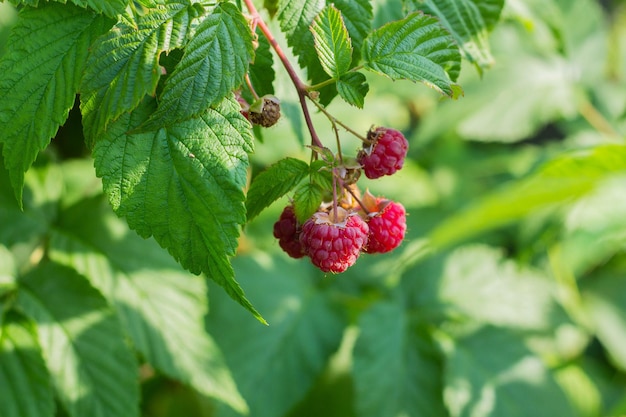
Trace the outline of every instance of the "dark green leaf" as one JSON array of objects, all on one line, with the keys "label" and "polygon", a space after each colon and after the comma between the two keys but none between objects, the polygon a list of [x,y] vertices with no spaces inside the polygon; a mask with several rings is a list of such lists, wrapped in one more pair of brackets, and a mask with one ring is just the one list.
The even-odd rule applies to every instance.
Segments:
[{"label": "dark green leaf", "polygon": [[96,37],[105,32],[112,23],[107,19],[73,5],[49,4],[37,9],[26,7],[21,10],[17,24],[12,29],[8,43],[9,48],[0,60],[0,124],[2,128],[0,140],[6,167],[9,173],[16,197],[21,206],[24,175],[36,158],[40,150],[45,149],[58,129],[65,121],[73,104],[87,56],[88,48]]},{"label": "dark green leaf", "polygon": [[316,212],[322,202],[323,194],[323,189],[318,184],[310,182],[304,183],[296,189],[294,197],[294,210],[297,218],[300,223],[304,223],[312,214]]},{"label": "dark green leaf", "polygon": [[157,9],[151,9],[147,14],[139,16],[133,24],[120,20],[109,33],[99,38],[91,48],[81,85],[81,107],[87,140],[92,144],[106,129],[107,124],[138,105],[146,94],[154,95],[161,73],[159,58],[161,52],[184,46],[195,11],[189,6],[187,1],[179,0]]},{"label": "dark green leaf", "polygon": [[251,32],[248,23],[236,6],[230,3],[220,2],[212,13],[199,24],[192,39],[185,48],[185,53],[174,71],[166,81],[157,111],[143,127],[147,130],[170,125],[202,114],[208,107],[216,105],[233,90],[241,85],[254,55]]},{"label": "dark green leaf", "polygon": [[351,41],[340,11],[332,5],[323,9],[315,19],[310,28],[313,34],[315,47],[320,62],[325,72],[333,78],[337,79],[349,70],[352,59],[352,46]]},{"label": "dark green leaf", "polygon": [[35,244],[50,227],[57,213],[57,205],[63,190],[63,176],[58,167],[52,164],[38,165],[34,166],[25,174],[24,181],[23,212],[15,199],[8,172],[4,168],[0,159],[0,226],[0,243],[10,246],[18,243]]},{"label": "dark green leaf", "polygon": [[272,19],[278,10],[278,4],[279,0],[264,0],[263,2],[263,6],[268,12],[269,14]]},{"label": "dark green leaf", "polygon": [[365,96],[366,96],[369,90],[369,86],[366,81],[366,77],[362,73],[356,72],[352,72],[342,76],[337,82],[337,90],[340,96],[348,103],[359,108],[363,108]]},{"label": "dark green leaf", "polygon": [[[85,276],[115,307],[129,336],[137,349],[150,364],[160,371],[193,387],[199,392],[223,401],[240,412],[246,412],[247,407],[237,390],[220,352],[215,343],[203,328],[204,317],[207,312],[207,291],[204,279],[187,273],[152,240],[146,240],[131,232],[123,221],[114,215],[104,198],[98,197],[84,200],[62,214],[57,229],[51,236],[49,245],[50,257],[55,261],[73,268]],[[88,217],[82,213],[92,213]]]},{"label": "dark green leaf", "polygon": [[[284,416],[296,403],[302,399],[322,372],[330,356],[338,348],[346,322],[341,311],[328,294],[319,290],[316,282],[319,278],[312,265],[284,257],[268,258],[266,253],[258,253],[254,256],[239,256],[233,260],[234,267],[255,303],[270,323],[269,327],[262,326],[246,317],[245,311],[234,304],[221,293],[211,292],[212,296],[208,327],[222,349],[239,387],[250,407],[250,415],[257,417]],[[220,410],[219,416],[233,416],[232,410]]]},{"label": "dark green leaf", "polygon": [[252,151],[252,138],[247,120],[241,115],[239,103],[232,97],[224,100],[216,109],[208,109],[200,116],[156,131],[133,134],[129,133],[145,121],[153,109],[153,102],[143,102],[133,113],[124,115],[111,125],[104,137],[95,144],[94,153],[97,176],[102,177],[105,192],[118,215],[126,217],[129,225],[143,237],[153,236],[161,246],[166,248],[185,268],[196,274],[203,272],[223,286],[232,297],[260,318],[244,296],[236,280],[228,258],[235,254],[241,225],[246,221],[243,188],[246,184],[248,161],[247,152]]},{"label": "dark green leaf", "polygon": [[493,58],[490,51],[489,40],[489,30],[498,19],[505,0],[478,1],[474,0],[424,0],[411,0],[413,10],[419,10],[438,17],[443,25],[447,28],[460,45],[463,56],[471,62],[476,64],[480,72],[493,64]]},{"label": "dark green leaf", "polygon": [[273,84],[275,77],[275,72],[273,66],[273,56],[271,51],[269,42],[266,37],[261,34],[258,34],[258,42],[259,44],[255,51],[255,55],[254,62],[250,64],[249,71],[250,80],[258,96],[262,96],[270,94],[274,94],[274,89]]},{"label": "dark green leaf", "polygon": [[[128,0],[69,0],[71,3],[84,8],[89,8],[99,13],[102,13],[114,19],[120,14],[124,13],[128,4]],[[35,7],[39,7],[40,1],[45,5],[48,1],[35,0],[9,0],[9,2],[18,5],[26,5]],[[51,0],[65,4],[67,0]]]},{"label": "dark green leaf", "polygon": [[[282,30],[286,35],[288,44],[292,47],[295,55],[298,56],[298,61],[302,67],[307,67],[307,65],[313,62],[317,62],[320,69],[314,47],[313,35],[309,29],[315,18],[322,10],[325,5],[325,0],[301,0],[297,1],[285,0],[279,0],[278,19]],[[310,72],[308,77],[311,78]]]},{"label": "dark green leaf", "polygon": [[[33,324],[9,314],[4,320],[0,320],[0,383],[3,393],[0,403],[0,414],[4,417],[51,417],[55,415],[55,407],[51,382],[37,342]],[[3,314],[1,305],[0,303],[0,314]]]},{"label": "dark green leaf", "polygon": [[449,33],[436,18],[419,13],[413,13],[404,19],[387,24],[373,32],[365,39],[362,50],[362,55],[365,67],[370,70],[385,75],[394,80],[403,79],[422,82],[451,97],[457,97],[461,92],[460,87],[454,83],[459,74],[461,58],[458,47]]},{"label": "dark green leaf", "polygon": [[508,330],[494,327],[484,327],[472,333],[444,342],[446,358],[444,398],[451,417],[466,416],[479,417],[496,416],[519,417],[535,416],[539,417],[572,416],[577,415],[551,373],[539,357],[533,354],[526,346],[526,341],[518,335]]},{"label": "dark green leaf", "polygon": [[126,344],[116,316],[99,293],[73,270],[51,263],[43,263],[20,280],[20,290],[18,294],[18,306],[36,323],[39,343],[58,396],[68,412],[73,417],[93,416],[130,417],[139,415],[138,367],[133,354]]},{"label": "dark green leaf", "polygon": [[427,415],[442,416],[446,414],[443,406],[441,373],[443,365],[427,335],[419,333],[411,323],[399,304],[385,303],[377,303],[360,317],[359,324],[360,331],[354,350],[353,374],[356,391],[356,410],[359,417],[401,416],[416,417]]},{"label": "dark green leaf", "polygon": [[326,4],[325,0],[301,0],[297,1],[285,0],[280,0],[279,4],[278,19],[282,30],[286,35],[288,45],[292,47],[294,53],[298,58],[298,63],[302,68],[306,68],[308,78],[315,84],[328,79],[329,77],[323,69],[320,63],[316,52],[314,46],[313,34],[310,30],[310,26],[317,15],[322,11]]},{"label": "dark green leaf", "polygon": [[277,162],[255,177],[248,192],[246,204],[248,220],[250,220],[258,215],[264,209],[276,200],[292,190],[296,186],[309,174],[309,166],[304,162],[300,160],[292,158],[286,158]]}]

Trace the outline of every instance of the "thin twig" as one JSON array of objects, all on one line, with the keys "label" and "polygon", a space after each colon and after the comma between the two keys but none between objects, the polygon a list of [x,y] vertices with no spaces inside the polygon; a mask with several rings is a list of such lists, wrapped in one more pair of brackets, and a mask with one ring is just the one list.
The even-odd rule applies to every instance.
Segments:
[{"label": "thin twig", "polygon": [[337,119],[332,115],[320,104],[316,100],[311,100],[317,107],[331,122],[340,126],[363,142],[368,143],[369,141],[368,139],[357,132]]},{"label": "thin twig", "polygon": [[246,73],[245,76],[245,81],[249,89],[255,100],[259,100],[259,97],[254,88],[251,81],[248,73]]},{"label": "thin twig", "polygon": [[315,130],[307,105],[306,100],[308,93],[306,85],[302,82],[269,28],[263,20],[251,0],[243,0],[251,16],[258,28],[260,28],[263,34],[267,39],[282,63],[296,89],[307,127],[311,136],[311,145],[321,148],[325,148],[323,144],[320,140]]}]

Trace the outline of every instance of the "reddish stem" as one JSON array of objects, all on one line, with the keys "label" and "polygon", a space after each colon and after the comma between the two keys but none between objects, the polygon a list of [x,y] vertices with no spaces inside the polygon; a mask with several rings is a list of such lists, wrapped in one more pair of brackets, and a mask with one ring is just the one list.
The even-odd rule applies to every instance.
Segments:
[{"label": "reddish stem", "polygon": [[325,148],[317,135],[307,106],[306,99],[309,95],[306,85],[300,79],[280,46],[273,35],[271,31],[259,14],[252,1],[253,0],[243,0],[254,22],[261,30],[263,34],[267,39],[281,61],[290,78],[296,89],[307,127],[311,136],[311,145],[321,148]]}]

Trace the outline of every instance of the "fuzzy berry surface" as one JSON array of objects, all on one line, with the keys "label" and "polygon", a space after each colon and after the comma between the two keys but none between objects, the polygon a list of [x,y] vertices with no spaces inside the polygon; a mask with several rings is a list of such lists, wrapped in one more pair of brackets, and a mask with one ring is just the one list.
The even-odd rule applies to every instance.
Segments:
[{"label": "fuzzy berry surface", "polygon": [[341,273],[355,263],[367,241],[369,228],[366,222],[358,216],[349,216],[344,225],[340,225],[325,223],[318,223],[313,217],[303,224],[300,240],[313,264],[324,272]]},{"label": "fuzzy berry surface", "polygon": [[378,253],[386,253],[396,248],[400,245],[404,238],[406,230],[406,212],[403,205],[396,202],[390,201],[382,210],[373,216],[368,218],[369,234],[367,246],[364,248],[364,252],[371,254]]},{"label": "fuzzy berry surface", "polygon": [[363,168],[365,175],[372,180],[386,175],[391,175],[402,168],[408,151],[408,142],[404,136],[400,131],[394,129],[382,127],[378,127],[368,133],[368,139],[372,144],[366,147],[358,153],[357,160]]},{"label": "fuzzy berry surface", "polygon": [[305,256],[304,249],[299,239],[301,230],[301,228],[297,221],[293,206],[286,206],[278,219],[274,225],[273,230],[274,237],[278,239],[280,247],[292,258],[301,258]]}]

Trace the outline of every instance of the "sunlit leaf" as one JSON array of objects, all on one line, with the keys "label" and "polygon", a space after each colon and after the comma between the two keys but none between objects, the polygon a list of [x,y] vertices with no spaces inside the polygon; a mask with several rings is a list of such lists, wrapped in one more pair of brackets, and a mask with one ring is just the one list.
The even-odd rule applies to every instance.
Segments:
[{"label": "sunlit leaf", "polygon": [[[0,321],[0,370],[0,387],[3,387],[3,397],[0,403],[0,414],[4,417],[50,417],[54,416],[55,407],[52,387],[49,375],[41,355],[41,350],[38,345],[35,332],[32,323],[12,315]],[[0,302],[0,312],[3,306]]]},{"label": "sunlit leaf", "polygon": [[146,130],[167,126],[200,115],[209,107],[217,104],[232,91],[241,85],[254,55],[251,32],[247,22],[237,7],[230,3],[220,2],[209,16],[204,18],[195,30],[194,36],[186,46],[183,57],[167,80],[160,98],[158,109],[144,126]]},{"label": "sunlit leaf", "polygon": [[117,318],[100,294],[73,270],[51,263],[43,263],[21,279],[17,304],[36,324],[39,343],[58,396],[71,417],[94,416],[130,417],[139,415],[138,367],[134,356],[125,341]]},{"label": "sunlit leaf", "polygon": [[[73,268],[85,276],[115,307],[127,332],[136,348],[152,366],[169,376],[190,385],[199,392],[223,401],[239,411],[244,412],[248,409],[236,388],[219,350],[203,328],[204,317],[207,312],[207,292],[204,278],[187,273],[152,240],[145,240],[128,230],[123,220],[117,218],[106,203],[105,199],[99,196],[92,199],[85,199],[62,214],[57,228],[50,238],[50,257],[55,261]],[[91,217],[81,216],[84,212],[92,213]]]},{"label": "sunlit leaf", "polygon": [[458,77],[460,69],[460,55],[459,50],[451,36],[436,18],[419,13],[413,13],[404,19],[389,23],[369,34],[362,45],[362,54],[365,68],[395,80],[402,79],[422,82],[451,97],[457,97],[461,91],[454,82]]},{"label": "sunlit leaf", "polygon": [[352,48],[351,41],[340,11],[332,5],[326,7],[316,18],[311,26],[311,30],[313,34],[315,47],[317,53],[325,72],[333,78],[337,79],[349,70],[352,59]]},{"label": "sunlit leaf", "polygon": [[144,15],[139,16],[134,24],[120,20],[107,34],[97,39],[90,51],[81,85],[81,107],[87,140],[93,144],[105,129],[108,123],[136,107],[147,93],[154,95],[162,71],[158,61],[161,53],[184,45],[191,25],[192,19],[197,13],[196,9],[189,6],[187,1],[182,0],[168,3],[165,7],[151,10]]},{"label": "sunlit leaf", "polygon": [[196,274],[203,272],[224,287],[231,296],[260,318],[235,280],[229,257],[235,255],[241,226],[246,220],[243,188],[246,184],[248,161],[247,152],[252,151],[252,138],[247,120],[240,114],[240,104],[233,98],[227,98],[216,109],[208,109],[198,117],[150,132],[130,133],[145,121],[154,109],[154,103],[145,100],[133,113],[124,115],[111,125],[105,136],[96,143],[94,154],[97,175],[102,178],[105,192],[117,214],[126,218],[131,228],[144,237],[152,237],[187,269]]},{"label": "sunlit leaf", "polygon": [[[322,371],[332,353],[339,347],[345,322],[344,317],[336,304],[328,294],[316,288],[316,273],[311,265],[281,258],[274,258],[258,253],[257,256],[239,256],[233,262],[236,272],[260,312],[268,319],[270,326],[264,327],[249,318],[244,311],[229,300],[221,293],[212,292],[211,311],[208,322],[208,328],[220,345],[239,387],[250,408],[250,414],[259,417],[283,416],[299,401],[303,398]],[[234,416],[232,411],[220,407],[217,416]]]},{"label": "sunlit leaf", "polygon": [[60,126],[64,123],[73,105],[87,57],[88,49],[93,40],[108,29],[113,22],[92,12],[74,6],[51,3],[36,9],[28,7],[22,9],[16,24],[12,29],[7,45],[10,46],[0,59],[0,124],[3,130],[0,141],[6,168],[9,172],[15,195],[21,206],[24,174],[36,159],[38,153],[48,145]]}]

